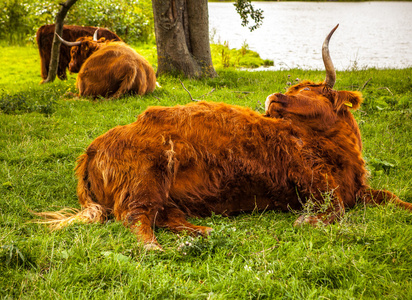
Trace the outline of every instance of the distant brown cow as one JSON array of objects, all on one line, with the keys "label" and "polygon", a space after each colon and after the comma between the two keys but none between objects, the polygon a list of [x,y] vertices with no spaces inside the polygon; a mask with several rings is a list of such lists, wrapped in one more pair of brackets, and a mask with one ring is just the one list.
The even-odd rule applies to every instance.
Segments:
[{"label": "distant brown cow", "polygon": [[314,215],[302,215],[296,220],[295,225],[306,223],[315,225],[319,223],[328,224],[343,215],[346,207],[353,207],[356,203],[379,204],[391,201],[408,210],[412,210],[412,204],[403,201],[388,191],[371,189],[367,183],[367,172],[361,154],[361,142],[359,128],[350,110],[358,109],[362,100],[360,92],[333,90],[335,73],[328,49],[329,40],[336,27],[325,40],[323,52],[327,75],[325,81],[317,84],[307,81],[295,85],[284,94],[277,93],[269,96],[266,101],[266,114],[262,115],[247,108],[220,103],[203,102],[173,107],[151,107],[140,115],[134,123],[113,128],[93,141],[84,154],[79,157],[76,172],[78,179],[77,193],[83,210],[74,215],[63,215],[59,213],[44,213],[58,228],[76,220],[103,222],[110,215],[121,221],[132,230],[148,249],[161,249],[154,235],[153,226],[165,227],[175,232],[185,230],[197,234],[206,235],[213,229],[194,225],[186,221],[186,217],[206,217],[213,213],[229,215],[256,210],[277,210],[301,209],[303,203],[313,202]]},{"label": "distant brown cow", "polygon": [[[51,51],[55,29],[55,24],[50,25],[44,25],[39,28],[36,34],[37,44],[38,45],[41,63],[41,76],[43,80],[42,82],[48,77],[49,65],[51,57]],[[81,37],[93,35],[97,28],[93,27],[70,25],[64,25],[63,30],[63,38],[68,41],[74,41]],[[57,73],[58,77],[62,80],[67,79],[66,69],[70,61],[70,47],[61,44],[60,50],[59,63]],[[99,37],[103,37],[108,40],[122,41],[114,32],[100,27],[99,33]]]},{"label": "distant brown cow", "polygon": [[145,59],[129,46],[122,42],[114,42],[103,39],[98,40],[90,37],[83,37],[74,42],[68,42],[60,38],[63,44],[71,47],[71,60],[69,64],[69,70],[72,72],[79,72],[76,83],[80,96],[86,96],[97,97],[97,96],[117,98],[127,93],[135,93],[141,95],[151,92],[155,89],[156,83],[156,78],[155,73],[149,62]]}]

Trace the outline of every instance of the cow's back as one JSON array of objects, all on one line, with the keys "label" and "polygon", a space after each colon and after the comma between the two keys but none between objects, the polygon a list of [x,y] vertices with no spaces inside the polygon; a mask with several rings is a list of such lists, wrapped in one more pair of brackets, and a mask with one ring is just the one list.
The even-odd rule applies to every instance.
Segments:
[{"label": "cow's back", "polygon": [[[207,182],[211,178],[226,178],[226,184],[234,185],[223,198],[232,198],[231,190],[245,191],[245,186],[255,186],[248,193],[259,195],[259,190],[274,195],[280,191],[284,194],[278,197],[290,198],[287,202],[290,206],[296,199],[296,192],[290,182],[293,181],[310,186],[315,172],[332,174],[346,203],[353,206],[354,196],[366,183],[366,173],[363,160],[355,142],[345,145],[345,137],[351,136],[352,141],[356,140],[356,136],[350,133],[349,125],[343,122],[337,123],[336,127],[314,136],[314,132],[299,126],[294,126],[290,120],[267,118],[247,108],[224,104],[200,102],[171,108],[153,107],[146,110],[135,123],[136,132],[135,136],[144,141],[148,139],[156,139],[167,145],[161,151],[171,150],[171,142],[180,166],[183,170],[198,165],[197,170],[189,175],[182,172],[178,174],[185,183],[181,187],[196,179]],[[210,185],[222,188],[219,183]],[[197,176],[203,172],[205,176]]]},{"label": "cow's back", "polygon": [[[133,174],[133,181],[147,180],[152,172],[164,174],[166,182],[173,182],[169,188],[170,196],[181,204],[186,214],[194,216],[205,216],[212,212],[230,214],[252,210],[255,204],[249,201],[251,197],[258,197],[259,210],[269,205],[273,208],[287,210],[286,205],[268,199],[282,190],[284,198],[289,198],[288,205],[296,208],[300,206],[294,188],[287,180],[288,168],[298,168],[301,173],[305,165],[300,154],[295,157],[289,155],[301,151],[295,139],[290,138],[292,131],[288,121],[268,119],[249,109],[218,103],[201,103],[172,107],[153,107],[146,110],[134,123],[114,128],[94,141],[86,152],[94,157],[94,165],[107,166],[102,170],[107,176],[111,171],[104,170],[128,170],[128,174]],[[113,178],[123,178],[127,175],[113,176]]]},{"label": "cow's back", "polygon": [[111,42],[92,54],[84,63],[80,69],[76,84],[81,96],[95,96],[112,97],[119,91],[126,80],[130,81],[127,88],[124,92],[133,92],[141,95],[151,92],[155,89],[156,79],[154,71],[149,62],[129,46],[122,42]]}]

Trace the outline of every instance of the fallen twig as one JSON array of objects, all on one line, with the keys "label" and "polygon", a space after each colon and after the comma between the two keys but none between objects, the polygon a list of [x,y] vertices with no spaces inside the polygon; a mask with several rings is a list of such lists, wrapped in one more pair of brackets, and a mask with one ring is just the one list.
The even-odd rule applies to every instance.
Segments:
[{"label": "fallen twig", "polygon": [[[180,82],[182,86],[189,95],[192,101],[195,101],[198,102],[202,100],[194,99],[191,94],[188,90],[184,85],[182,81],[179,79]],[[202,98],[208,96],[210,94],[215,91],[215,89],[214,87],[211,91],[199,97]]]},{"label": "fallen twig", "polygon": [[201,100],[194,99],[191,94],[186,88],[181,80],[179,79],[180,82],[185,91],[188,93],[192,101],[200,102],[199,101]]},{"label": "fallen twig", "polygon": [[359,90],[360,91],[362,91],[366,86],[372,79],[372,77],[368,79]]},{"label": "fallen twig", "polygon": [[208,96],[210,94],[215,91],[215,89],[214,87],[211,91],[206,94],[205,94],[199,97],[202,98]]},{"label": "fallen twig", "polygon": [[239,93],[246,94],[253,93],[255,92],[245,91],[234,91],[235,93]]},{"label": "fallen twig", "polygon": [[278,247],[279,247],[280,243],[279,238],[278,240],[277,236],[274,236],[274,237],[278,243],[278,244],[275,245],[266,249],[264,249],[264,250],[252,253],[252,255],[256,255],[259,254],[267,252],[265,251],[270,251]]},{"label": "fallen twig", "polygon": [[252,253],[252,255],[258,255],[256,254],[266,253],[264,252],[272,250],[278,247],[280,246],[278,245],[276,245],[269,248],[265,249],[264,250]]},{"label": "fallen twig", "polygon": [[386,89],[392,96],[393,94],[388,87],[381,87],[379,88],[378,89],[378,90],[382,89]]}]

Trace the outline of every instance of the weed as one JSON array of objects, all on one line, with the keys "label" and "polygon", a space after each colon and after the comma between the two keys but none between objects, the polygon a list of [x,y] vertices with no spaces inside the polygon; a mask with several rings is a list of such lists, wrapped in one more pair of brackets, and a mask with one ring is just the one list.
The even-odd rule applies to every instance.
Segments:
[{"label": "weed", "polygon": [[6,258],[6,265],[8,265],[13,262],[15,261],[17,263],[23,263],[25,260],[25,258],[21,251],[20,251],[18,247],[13,244],[9,244],[11,245],[3,245],[2,244],[1,249],[3,249],[5,258]]},{"label": "weed", "polygon": [[245,39],[242,45],[240,50],[240,54],[243,56],[245,56],[248,50],[249,50],[249,46],[246,41]]},{"label": "weed", "polygon": [[3,113],[8,114],[20,114],[24,113],[37,112],[43,114],[47,116],[51,115],[54,111],[54,106],[56,103],[54,98],[48,99],[41,99],[46,94],[40,93],[34,93],[34,95],[27,92],[21,92],[14,94],[5,93],[3,92],[0,96],[0,109]]}]

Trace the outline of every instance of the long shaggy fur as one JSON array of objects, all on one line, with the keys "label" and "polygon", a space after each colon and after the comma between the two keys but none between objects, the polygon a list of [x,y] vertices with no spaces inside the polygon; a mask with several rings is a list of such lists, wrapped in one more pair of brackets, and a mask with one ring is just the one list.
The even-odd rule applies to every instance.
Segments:
[{"label": "long shaggy fur", "polygon": [[[101,212],[90,217],[88,221],[99,221],[110,214],[130,228],[149,249],[159,249],[153,230],[154,226],[164,227],[176,232],[187,230],[192,233],[207,235],[212,229],[208,227],[196,226],[186,221],[186,216],[201,217],[217,214],[229,215],[256,210],[278,210],[301,209],[303,204],[310,200],[314,205],[314,215],[299,217],[295,224],[328,224],[341,217],[347,207],[352,207],[358,202],[376,204],[392,201],[407,209],[412,210],[412,204],[402,201],[390,192],[373,190],[367,185],[367,173],[361,151],[360,131],[349,109],[358,109],[362,100],[360,93],[330,90],[322,83],[304,82],[293,87],[286,94],[271,94],[266,101],[266,113],[262,115],[247,108],[220,103],[203,102],[173,107],[151,107],[141,114],[133,124],[116,127],[95,139],[79,159],[76,170],[78,181],[77,191],[82,210],[75,218],[87,218],[82,212],[98,206]],[[325,194],[329,199],[325,206]]]},{"label": "long shaggy fur", "polygon": [[58,211],[52,212],[43,212],[39,213],[33,212],[36,216],[43,218],[35,221],[38,223],[48,224],[52,230],[57,230],[70,225],[75,222],[92,223],[103,222],[106,217],[104,208],[101,205],[97,204],[90,203],[90,206],[84,207],[80,210],[75,209],[71,208],[65,208]]},{"label": "long shaggy fur", "polygon": [[132,93],[142,95],[152,92],[156,86],[156,78],[154,70],[147,60],[145,59],[129,46],[122,42],[114,42],[103,39],[96,41],[89,37],[83,37],[76,40],[81,42],[81,45],[72,47],[71,52],[71,60],[69,66],[69,70],[73,72],[79,72],[76,83],[80,96],[117,98],[125,94]]}]

